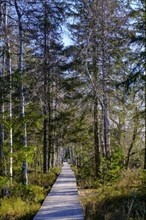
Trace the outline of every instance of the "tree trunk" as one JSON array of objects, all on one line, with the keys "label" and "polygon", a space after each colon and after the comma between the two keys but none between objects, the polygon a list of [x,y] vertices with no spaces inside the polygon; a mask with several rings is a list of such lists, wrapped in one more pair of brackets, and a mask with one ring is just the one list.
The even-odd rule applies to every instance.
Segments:
[{"label": "tree trunk", "polygon": [[[99,178],[100,176],[100,157],[99,140],[99,120],[98,103],[98,99],[97,95],[98,87],[98,71],[99,69],[97,64],[98,60],[96,40],[96,30],[95,32],[96,24],[96,11],[95,9],[94,16],[94,18],[92,23],[93,25],[92,29],[93,29],[93,63],[93,71],[94,87],[94,93],[93,91],[94,99],[94,123],[94,141],[95,159],[95,176]],[[94,8],[96,9],[96,3],[95,5],[94,3]]]},{"label": "tree trunk", "polygon": [[110,146],[110,133],[109,126],[108,111],[107,96],[107,90],[105,74],[103,72],[103,94],[104,92],[103,97],[103,103],[104,109],[103,107],[104,121],[104,141],[105,145],[106,159],[110,160],[111,155]]},{"label": "tree trunk", "polygon": [[46,54],[46,35],[44,41],[45,39],[44,52],[44,95],[43,93],[44,97],[44,101],[43,114],[45,118],[44,121],[44,129],[43,127],[44,132],[44,136],[43,139],[44,137],[43,148],[43,172],[46,173],[48,172],[48,144],[47,140],[48,132],[48,124],[47,107],[47,83],[48,85],[47,80],[48,82],[47,77],[47,70],[46,65],[47,67]]},{"label": "tree trunk", "polygon": [[[2,121],[1,128],[1,136],[0,151],[0,174],[3,175],[7,175],[7,172],[5,168],[4,159],[4,150],[5,134],[5,130],[3,122]],[[4,104],[4,83],[2,82],[1,90],[2,96],[2,103],[1,108],[2,120],[4,120],[5,105]],[[3,56],[3,60],[2,69],[0,77],[3,82],[4,74],[5,58],[5,53]]]},{"label": "tree trunk", "polygon": [[[6,64],[6,44],[5,42],[3,49],[2,64],[0,73],[1,83],[2,81],[1,87],[2,101],[1,108],[2,120],[4,120],[5,116],[4,117],[5,111],[5,102],[4,104],[5,96],[5,80]],[[7,171],[5,159],[4,154],[5,136],[5,127],[3,121],[1,124],[1,136],[0,153],[0,173],[5,176],[7,176]],[[1,4],[1,9],[0,7],[1,13],[1,21],[0,26],[3,31],[3,35],[6,36],[6,23],[7,25],[6,19],[7,21],[6,12],[6,2],[4,1],[2,2],[0,2]]]},{"label": "tree trunk", "polygon": [[[43,161],[43,172],[46,173],[47,173],[48,169],[48,156],[47,141],[47,119],[45,119],[44,122],[44,129],[43,127],[44,131],[44,141],[43,146],[44,144],[43,149],[44,149],[43,156],[44,160]],[[45,112],[44,115],[46,116]]]},{"label": "tree trunk", "polygon": [[0,0],[0,28],[2,25],[2,0]]},{"label": "tree trunk", "polygon": [[96,96],[95,95],[94,106],[94,139],[95,155],[95,173],[96,177],[99,177],[100,175],[100,157],[99,142],[99,133],[98,129],[99,130],[98,111],[98,104]]},{"label": "tree trunk", "polygon": [[105,34],[106,29],[107,27],[106,20],[107,18],[105,17],[104,6],[105,2],[102,2],[102,66],[103,84],[103,108],[104,126],[104,139],[106,155],[106,159],[110,160],[111,155],[110,144],[110,132],[109,127],[108,110],[108,99],[107,82],[107,74],[108,70],[107,61],[107,55],[108,49],[107,42],[107,38]]},{"label": "tree trunk", "polygon": [[48,85],[48,170],[50,169],[50,165],[53,166],[54,160],[54,151],[52,141],[52,126],[51,111],[51,90],[50,87],[51,89],[50,80],[51,82],[50,73],[49,71],[48,82],[49,80]]},{"label": "tree trunk", "polygon": [[7,28],[8,26],[8,10],[6,0],[4,4],[5,16],[5,38],[6,54],[6,71],[9,77],[9,112],[10,126],[9,135],[10,151],[10,181],[12,184],[13,172],[13,156],[12,158],[13,150],[13,139],[12,122],[12,89],[11,76],[12,72],[11,69],[11,65],[10,48],[10,44],[9,37],[8,33],[9,33]]},{"label": "tree trunk", "polygon": [[[20,12],[17,2],[17,0],[15,0],[15,6],[18,18],[19,32],[19,67],[21,83],[20,87],[21,101],[21,117],[24,118],[25,116],[25,99],[24,95],[23,80],[23,36],[22,31],[23,33],[22,24],[22,14]],[[28,184],[27,167],[27,162],[25,159],[22,166],[23,180],[23,184],[26,185]],[[27,126],[25,122],[23,125],[23,145],[27,150]]]},{"label": "tree trunk", "polygon": [[[2,60],[2,64],[0,72],[0,76],[2,84],[1,85],[2,102],[1,108],[2,120],[4,120],[5,116],[4,117],[5,111],[5,102],[4,104],[5,96],[5,83],[4,79],[6,70],[6,66],[7,62],[6,58],[7,56],[6,52],[7,46],[5,41],[4,44]],[[1,135],[0,152],[0,175],[5,176],[7,176],[7,170],[5,158],[4,154],[5,138],[5,127],[3,122],[2,121],[1,128]],[[6,36],[7,20],[6,5],[6,1],[3,1],[3,5],[0,1],[1,6],[0,10],[1,16],[0,26],[3,31],[4,37]],[[2,189],[2,195],[3,197],[8,195],[9,193],[8,188],[9,187],[5,184]]]},{"label": "tree trunk", "polygon": [[[130,146],[128,150],[127,158],[126,165],[127,169],[129,166],[131,152],[134,146],[134,143],[136,139],[137,135],[137,129],[138,131],[137,126],[137,118],[135,118],[134,121],[134,126],[132,138]],[[137,111],[137,106],[135,109],[135,114]]]},{"label": "tree trunk", "polygon": [[[144,79],[145,93],[145,107],[144,111],[145,125],[145,148],[144,153],[145,151],[144,156],[144,168],[146,171],[146,67],[145,69],[144,75]],[[146,23],[145,26],[146,28]],[[145,3],[145,5],[146,5],[146,4]]]},{"label": "tree trunk", "polygon": [[136,140],[137,132],[137,127],[135,127],[133,133],[131,142],[130,146],[128,150],[127,158],[126,167],[129,168],[130,157],[132,149],[133,149],[135,140]]},{"label": "tree trunk", "polygon": [[53,140],[54,154],[55,162],[54,160],[54,165],[55,167],[59,165],[59,160],[58,153],[59,155],[58,143],[56,131],[57,127],[57,123],[56,123],[55,119],[57,115],[56,116],[57,108],[57,83],[55,82],[53,82],[52,89],[53,94],[52,97],[53,101],[52,99],[52,130]]},{"label": "tree trunk", "polygon": [[46,6],[46,2],[45,0],[44,7],[44,65],[43,69],[44,79],[44,108],[43,113],[45,118],[44,121],[44,138],[43,155],[44,160],[43,163],[43,172],[46,173],[48,172],[48,144],[47,139],[48,135],[47,132],[49,132],[48,129],[48,123],[47,108],[48,92],[48,74],[47,61],[48,57],[47,44],[47,13]]},{"label": "tree trunk", "polygon": [[103,117],[103,111],[101,112],[100,123],[100,139],[99,137],[100,141],[100,145],[102,150],[102,155],[105,160],[106,158],[106,154],[104,142],[103,133],[103,126],[104,128],[103,124],[103,120],[104,122]]},{"label": "tree trunk", "polygon": [[9,78],[9,110],[10,126],[9,135],[10,151],[10,180],[12,184],[13,170],[13,156],[12,158],[13,150],[13,137],[12,122],[12,90],[11,75],[12,74],[11,69],[11,62],[10,51],[10,47],[9,38],[7,41],[7,67]]}]

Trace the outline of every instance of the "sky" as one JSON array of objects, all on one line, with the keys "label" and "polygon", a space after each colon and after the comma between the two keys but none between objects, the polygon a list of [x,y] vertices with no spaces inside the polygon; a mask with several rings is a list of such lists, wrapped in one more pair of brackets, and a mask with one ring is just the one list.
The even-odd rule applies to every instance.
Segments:
[{"label": "sky", "polygon": [[72,41],[70,37],[69,38],[70,34],[69,31],[68,31],[66,26],[63,26],[62,29],[62,35],[64,46],[67,46],[72,45],[73,42]]},{"label": "sky", "polygon": [[70,39],[66,33],[64,33],[62,34],[63,42],[65,47],[71,45],[72,43],[71,39]]}]

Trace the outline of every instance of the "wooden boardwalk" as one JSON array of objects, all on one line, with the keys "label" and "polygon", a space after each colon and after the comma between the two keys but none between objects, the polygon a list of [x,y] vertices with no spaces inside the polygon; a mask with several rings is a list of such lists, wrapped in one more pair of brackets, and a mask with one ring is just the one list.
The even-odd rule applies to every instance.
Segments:
[{"label": "wooden boardwalk", "polygon": [[68,163],[64,163],[61,173],[58,177],[50,192],[47,196],[42,205],[40,209],[36,215],[33,219],[34,220],[84,220],[84,218],[82,213],[82,209],[80,204],[79,199],[75,176]]}]

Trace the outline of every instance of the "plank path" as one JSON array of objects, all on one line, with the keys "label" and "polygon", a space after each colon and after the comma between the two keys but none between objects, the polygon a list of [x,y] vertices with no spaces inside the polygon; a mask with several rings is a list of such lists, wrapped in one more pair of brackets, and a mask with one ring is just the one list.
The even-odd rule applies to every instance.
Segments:
[{"label": "plank path", "polygon": [[40,209],[36,215],[33,219],[34,220],[84,220],[84,219],[81,206],[79,200],[78,192],[77,188],[76,179],[74,173],[71,169],[69,163],[65,162],[61,172],[51,190],[44,201]]}]

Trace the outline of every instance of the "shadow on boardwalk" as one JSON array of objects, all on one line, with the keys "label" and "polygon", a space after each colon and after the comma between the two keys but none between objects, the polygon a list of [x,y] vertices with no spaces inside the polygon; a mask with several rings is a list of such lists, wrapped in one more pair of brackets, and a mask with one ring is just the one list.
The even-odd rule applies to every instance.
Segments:
[{"label": "shadow on boardwalk", "polygon": [[33,219],[34,220],[84,220],[83,214],[82,213],[82,209],[79,200],[78,193],[75,176],[68,163],[64,163],[64,165],[61,172],[50,192],[43,203],[40,209],[36,215]]}]

